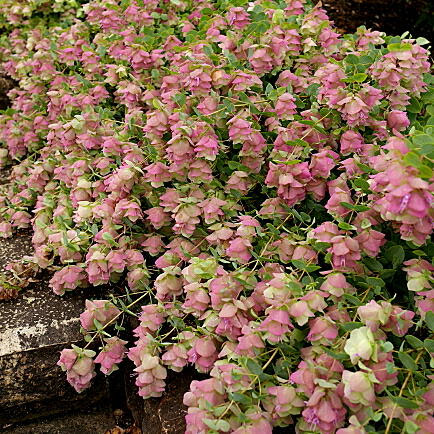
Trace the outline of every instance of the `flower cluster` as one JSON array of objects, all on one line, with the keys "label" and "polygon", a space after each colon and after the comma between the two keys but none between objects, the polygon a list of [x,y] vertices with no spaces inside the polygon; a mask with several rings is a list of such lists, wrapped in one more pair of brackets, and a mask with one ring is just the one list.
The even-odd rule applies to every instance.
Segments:
[{"label": "flower cluster", "polygon": [[[322,7],[305,0],[266,1],[224,1],[92,0],[82,6],[75,0],[56,1],[55,12],[62,17],[62,25],[54,25],[44,0],[38,12],[27,0],[20,10],[14,0],[6,0],[0,11],[9,38],[0,40],[1,68],[20,84],[9,93],[13,105],[0,114],[1,166],[13,163],[9,181],[0,187],[0,237],[9,237],[22,228],[33,228],[34,256],[26,259],[33,269],[54,271],[49,285],[58,296],[89,285],[112,288],[112,299],[88,301],[80,320],[88,344],[63,351],[59,363],[78,392],[89,386],[97,365],[108,376],[126,356],[134,363],[135,383],[142,398],[162,396],[169,368],[177,373],[190,364],[201,374],[185,395],[187,433],[272,433],[273,427],[295,425],[297,432],[352,434],[374,433],[431,433],[433,422],[434,305],[432,252],[433,210],[433,82],[425,40],[388,36],[362,27],[353,35],[338,35]],[[123,329],[135,321],[132,344]],[[130,314],[137,316],[131,323],[123,319]],[[101,343],[98,355],[90,349]]]}]

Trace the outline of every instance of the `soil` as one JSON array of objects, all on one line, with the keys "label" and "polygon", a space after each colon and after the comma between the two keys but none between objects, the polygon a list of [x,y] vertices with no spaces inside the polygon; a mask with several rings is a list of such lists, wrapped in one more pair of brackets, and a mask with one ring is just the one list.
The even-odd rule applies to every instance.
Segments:
[{"label": "soil", "polygon": [[13,88],[16,84],[13,80],[8,77],[7,77],[0,75],[0,110],[6,109],[10,104],[9,98],[7,96],[7,92]]},{"label": "soil", "polygon": [[408,30],[413,37],[423,37],[434,43],[434,2],[428,0],[323,0],[322,3],[330,18],[334,21],[336,26],[343,32],[353,32],[360,26],[364,25],[368,28],[383,31],[390,36],[401,35]]}]

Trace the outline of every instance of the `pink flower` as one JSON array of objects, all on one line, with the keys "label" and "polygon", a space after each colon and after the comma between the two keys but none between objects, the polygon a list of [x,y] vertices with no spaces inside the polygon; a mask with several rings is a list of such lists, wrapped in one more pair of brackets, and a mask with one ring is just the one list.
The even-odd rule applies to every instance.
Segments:
[{"label": "pink flower", "polygon": [[385,234],[379,232],[372,229],[368,229],[360,232],[355,238],[358,242],[364,253],[371,257],[375,257],[379,254],[381,246],[385,244],[386,240],[385,239]]},{"label": "pink flower", "polygon": [[215,98],[210,96],[205,96],[202,100],[197,106],[197,108],[202,114],[207,115],[208,115],[216,111],[218,106],[218,102]]},{"label": "pink flower", "polygon": [[162,356],[162,362],[166,365],[171,369],[176,372],[181,372],[183,368],[187,365],[188,361],[187,349],[185,347],[182,343],[178,343],[170,346],[167,350]]},{"label": "pink flower", "polygon": [[208,94],[209,90],[211,89],[211,85],[212,79],[210,75],[201,68],[191,71],[185,81],[186,86],[192,93],[204,95]]},{"label": "pink flower", "polygon": [[87,281],[83,268],[75,265],[71,265],[63,268],[55,273],[49,283],[53,290],[57,295],[63,295],[65,291],[77,289],[75,288],[86,285]]},{"label": "pink flower", "polygon": [[235,78],[231,82],[235,91],[244,91],[256,85],[262,88],[263,84],[259,77],[253,73],[248,73],[236,70],[235,73]]},{"label": "pink flower", "polygon": [[215,378],[211,378],[200,381],[193,380],[190,385],[190,391],[185,393],[183,400],[184,405],[190,407],[206,408],[207,403],[208,403],[215,407],[224,402],[226,396],[222,382]]},{"label": "pink flower", "polygon": [[388,320],[392,310],[392,306],[389,302],[381,301],[379,305],[375,300],[371,300],[367,305],[361,306],[357,308],[357,312],[362,322],[374,332],[382,325],[384,325]]},{"label": "pink flower", "polygon": [[337,225],[331,222],[324,222],[319,226],[312,231],[312,237],[322,242],[331,242],[332,238],[342,233],[341,232]]},{"label": "pink flower", "polygon": [[121,223],[123,218],[128,218],[131,222],[135,222],[138,220],[144,218],[140,206],[136,202],[130,201],[126,199],[121,199],[116,205],[115,210],[113,216],[113,220],[117,223]]},{"label": "pink flower", "polygon": [[387,120],[388,126],[393,129],[396,130],[400,131],[406,129],[410,124],[410,122],[405,112],[398,110],[392,110],[388,115]]},{"label": "pink flower", "polygon": [[363,148],[364,144],[364,140],[360,133],[356,132],[352,130],[346,130],[342,135],[340,141],[341,146],[341,150],[340,150],[343,155],[347,155],[351,153],[356,153],[360,154]]},{"label": "pink flower", "polygon": [[166,213],[164,211],[162,207],[153,207],[145,211],[147,218],[155,229],[159,229],[164,226],[168,223],[170,222],[170,216]]},{"label": "pink flower", "polygon": [[67,370],[71,370],[77,358],[77,353],[72,349],[64,349],[61,351],[61,355],[59,360],[56,364]]},{"label": "pink flower", "polygon": [[272,434],[272,424],[270,423],[268,415],[264,413],[257,413],[253,412],[251,415],[247,414],[249,422],[232,431],[232,434]]},{"label": "pink flower", "polygon": [[6,222],[1,222],[0,225],[0,237],[3,238],[8,238],[12,236],[12,226],[10,223]]},{"label": "pink flower", "polygon": [[253,329],[249,325],[244,325],[241,330],[242,335],[238,337],[238,344],[235,350],[236,354],[243,355],[254,358],[256,355],[257,350],[264,348],[264,344],[261,338],[258,334],[255,334]]},{"label": "pink flower", "polygon": [[107,283],[110,278],[110,274],[108,270],[108,264],[105,256],[96,246],[94,249],[90,248],[86,258],[86,270],[88,277],[90,283],[95,286]]},{"label": "pink flower", "polygon": [[271,396],[270,402],[265,401],[264,405],[267,411],[269,412],[277,418],[284,418],[295,414],[299,414],[304,406],[303,400],[297,396],[297,389],[289,385],[283,385],[281,386],[272,386],[267,388],[267,393]]},{"label": "pink flower", "polygon": [[176,296],[182,294],[183,290],[182,281],[179,277],[180,271],[179,267],[172,266],[164,267],[164,272],[157,277],[154,284],[157,293],[157,297],[161,300],[168,298],[171,296]]},{"label": "pink flower", "polygon": [[233,26],[238,29],[242,29],[243,28],[249,24],[251,20],[249,15],[245,10],[244,8],[240,7],[232,7],[228,12],[226,16],[227,19],[230,26]]},{"label": "pink flower", "polygon": [[182,306],[186,312],[192,313],[193,315],[198,317],[207,310],[211,300],[209,296],[207,291],[198,283],[192,283],[183,287],[186,293],[185,301]]},{"label": "pink flower", "polygon": [[252,256],[249,249],[253,247],[252,246],[249,240],[239,237],[229,241],[229,246],[226,250],[226,255],[232,258],[237,260],[241,263],[247,263]]},{"label": "pink flower", "polygon": [[358,241],[353,238],[343,236],[343,235],[332,237],[331,241],[332,245],[327,251],[332,253],[332,264],[334,269],[341,270],[356,269],[358,266],[357,261],[361,259],[360,248]]},{"label": "pink flower", "polygon": [[353,288],[347,281],[345,277],[342,273],[333,273],[327,275],[325,280],[322,284],[320,288],[323,291],[325,291],[337,297],[341,297],[345,292],[350,293]]},{"label": "pink flower", "polygon": [[343,424],[345,418],[346,410],[343,405],[341,399],[336,391],[332,389],[322,389],[321,387],[317,386],[307,402],[305,408],[302,413],[304,419],[309,426],[314,426],[322,432],[331,432],[335,429]]},{"label": "pink flower", "polygon": [[160,306],[153,304],[142,306],[142,311],[139,317],[140,324],[134,331],[135,336],[143,338],[147,334],[155,335],[158,330],[164,322],[166,315],[164,311]]},{"label": "pink flower", "polygon": [[149,253],[151,256],[155,256],[159,254],[163,249],[165,245],[164,244],[162,240],[162,237],[158,235],[151,235],[146,238],[146,240],[141,243],[141,245],[145,251]]},{"label": "pink flower", "polygon": [[235,143],[241,143],[245,140],[248,139],[253,132],[250,122],[246,121],[245,119],[239,118],[233,118],[227,123],[230,125],[229,130],[229,136],[231,140]]},{"label": "pink flower", "polygon": [[279,97],[276,102],[275,107],[275,113],[280,119],[287,120],[293,119],[293,115],[296,113],[296,109],[295,98],[291,93],[286,92]]},{"label": "pink flower", "polygon": [[344,370],[342,375],[342,379],[344,386],[344,395],[352,404],[361,404],[365,406],[371,406],[375,401],[374,382],[377,382],[376,378],[371,374],[365,373],[360,371],[356,372],[352,372]]},{"label": "pink flower", "polygon": [[217,220],[221,217],[224,216],[224,212],[221,208],[227,204],[227,202],[216,197],[212,197],[207,199],[206,199],[198,204],[198,205],[202,210],[206,223],[212,223]]},{"label": "pink flower", "polygon": [[388,369],[388,365],[393,364],[393,356],[391,352],[387,353],[378,353],[378,361],[376,362],[371,361],[367,363],[368,368],[371,369],[374,374],[377,381],[374,386],[375,392],[378,393],[382,392],[387,386],[393,385],[398,382],[398,370],[393,369],[391,373]]},{"label": "pink flower", "polygon": [[217,349],[214,342],[211,338],[203,337],[205,338],[199,338],[194,341],[193,346],[187,353],[188,357],[188,361],[195,364],[196,369],[200,372],[204,373],[209,372],[217,359],[218,355]]},{"label": "pink flower", "polygon": [[289,318],[288,312],[283,310],[273,310],[275,309],[269,311],[265,320],[261,324],[258,328],[258,330],[264,332],[264,338],[269,341],[273,343],[279,342],[283,340],[287,340],[287,336],[286,336],[293,327],[293,326]]},{"label": "pink flower", "polygon": [[135,268],[127,273],[127,280],[129,288],[133,291],[143,290],[149,282],[149,273],[147,269],[141,268]]},{"label": "pink flower", "polygon": [[97,329],[93,321],[97,320],[100,324],[105,325],[110,322],[120,314],[119,309],[111,302],[107,300],[86,300],[85,302],[86,310],[80,315],[80,319],[81,325],[85,330],[89,331]]},{"label": "pink flower", "polygon": [[109,273],[121,273],[124,271],[126,263],[126,257],[125,253],[121,250],[111,250],[107,255],[105,259],[107,261],[108,269]]},{"label": "pink flower", "polygon": [[269,186],[273,186],[278,188],[277,192],[279,197],[285,200],[288,206],[292,206],[304,199],[306,195],[306,185],[311,179],[311,175],[309,171],[307,162],[299,163],[293,165],[275,164],[270,162],[269,170],[265,182]]},{"label": "pink flower", "polygon": [[99,353],[94,362],[101,364],[101,371],[106,375],[110,375],[114,371],[118,369],[116,364],[120,363],[125,356],[127,350],[125,346],[127,343],[127,341],[122,340],[117,337],[112,337],[110,338],[105,338],[104,341],[108,344],[104,346],[102,351]]},{"label": "pink flower", "polygon": [[315,154],[312,154],[311,161],[309,165],[309,169],[313,177],[329,178],[330,172],[336,164],[335,160],[339,157],[338,154],[333,151],[325,149]]},{"label": "pink flower", "polygon": [[210,428],[204,423],[204,419],[208,419],[213,417],[206,411],[200,409],[196,407],[189,407],[186,416],[185,414],[186,428],[185,434],[198,434],[206,432]]},{"label": "pink flower", "polygon": [[268,72],[272,70],[274,62],[270,52],[265,48],[258,48],[252,54],[249,59],[251,65],[256,74],[263,74]]},{"label": "pink flower", "polygon": [[165,368],[161,366],[159,358],[145,352],[140,359],[140,364],[133,370],[138,374],[135,383],[139,389],[139,396],[143,397],[144,399],[152,397],[160,397],[164,391],[165,385],[165,379],[167,376],[167,372]]},{"label": "pink flower", "polygon": [[388,321],[384,326],[384,330],[390,331],[397,336],[401,337],[406,335],[408,331],[414,324],[412,320],[416,314],[413,312],[408,310],[404,310],[397,306],[393,306],[391,314]]},{"label": "pink flower", "polygon": [[248,370],[237,365],[233,363],[227,363],[226,360],[218,360],[210,373],[211,376],[218,379],[222,381],[227,391],[231,393],[244,390],[249,387],[251,381],[250,379]]},{"label": "pink flower", "polygon": [[242,327],[248,323],[247,315],[243,312],[246,308],[239,304],[227,303],[222,308],[218,314],[220,320],[215,330],[216,333],[220,335],[229,337],[232,340],[236,340],[239,335],[240,337]]},{"label": "pink flower", "polygon": [[306,338],[311,342],[318,342],[324,345],[328,344],[336,338],[338,334],[338,330],[335,324],[331,320],[326,317],[320,317],[309,320],[309,332]]},{"label": "pink flower", "polygon": [[67,372],[67,380],[75,390],[79,393],[88,388],[93,377],[96,375],[94,371],[94,364],[92,357],[96,354],[92,351],[88,350],[83,350],[77,347],[73,346],[73,349],[66,349],[62,350],[60,359],[57,363],[62,369]]},{"label": "pink flower", "polygon": [[297,246],[296,246],[293,252],[292,257],[293,260],[302,260],[308,263],[317,263],[318,257],[317,253],[315,250],[308,246],[303,245],[299,245]]},{"label": "pink flower", "polygon": [[208,135],[201,138],[194,146],[194,151],[197,157],[206,159],[210,161],[214,161],[218,153],[219,149],[219,146],[216,135]]},{"label": "pink flower", "polygon": [[294,302],[289,308],[288,311],[289,315],[294,318],[298,325],[303,325],[307,323],[309,318],[316,315],[311,311],[307,302],[302,300]]}]

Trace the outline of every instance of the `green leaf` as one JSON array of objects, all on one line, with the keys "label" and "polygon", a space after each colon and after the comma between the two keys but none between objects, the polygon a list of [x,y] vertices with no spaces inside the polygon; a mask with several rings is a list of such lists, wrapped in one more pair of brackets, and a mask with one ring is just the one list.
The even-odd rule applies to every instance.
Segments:
[{"label": "green leaf", "polygon": [[319,88],[320,88],[320,84],[318,83],[314,83],[310,85],[309,85],[307,89],[306,90],[307,95],[310,96],[317,96]]},{"label": "green leaf", "polygon": [[422,165],[418,167],[419,171],[419,175],[423,178],[427,179],[431,179],[433,175],[433,170],[429,167],[426,165]]},{"label": "green leaf", "polygon": [[417,145],[420,146],[422,146],[428,144],[434,144],[434,136],[427,134],[423,134],[425,133],[420,134],[416,133],[412,138],[412,142]]},{"label": "green leaf", "polygon": [[265,93],[268,97],[273,90],[274,92],[274,86],[273,88],[272,84],[268,83],[265,89]]},{"label": "green leaf", "polygon": [[339,228],[347,231],[351,230],[355,230],[358,229],[354,226],[346,222],[340,222],[338,225]]},{"label": "green leaf", "polygon": [[433,353],[434,353],[434,340],[432,339],[425,339],[424,344],[425,347],[428,352]]},{"label": "green leaf", "polygon": [[430,330],[434,331],[434,312],[430,311],[428,312],[427,312],[425,317],[425,321]]},{"label": "green leaf", "polygon": [[401,43],[392,43],[387,45],[387,49],[392,52],[402,51],[406,51],[411,50],[412,45],[408,43],[404,43],[400,42]]},{"label": "green leaf", "polygon": [[360,300],[356,297],[350,294],[343,294],[343,296],[347,301],[356,306],[362,305],[361,304]]},{"label": "green leaf", "polygon": [[392,262],[393,268],[396,268],[404,261],[405,257],[405,252],[402,246],[398,245],[396,246],[390,247],[386,252],[385,254],[387,259],[391,262]]},{"label": "green leaf", "polygon": [[396,272],[396,270],[394,269],[383,269],[380,273],[380,278],[384,280],[387,280],[393,278]]},{"label": "green leaf", "polygon": [[231,113],[235,111],[235,107],[228,99],[224,99],[223,101],[223,105],[224,105],[228,113]]},{"label": "green leaf", "polygon": [[248,359],[246,363],[246,367],[250,370],[249,371],[255,375],[261,375],[263,372],[262,368],[256,361],[252,359]]},{"label": "green leaf", "polygon": [[359,188],[364,192],[369,192],[370,190],[370,186],[368,182],[365,179],[361,178],[357,178],[356,180],[355,178],[352,182],[355,187]]},{"label": "green leaf", "polygon": [[389,352],[393,350],[393,348],[394,348],[392,343],[388,341],[385,342],[380,345],[381,349],[381,350],[385,352]]},{"label": "green leaf", "polygon": [[237,402],[238,402],[244,405],[251,405],[251,398],[245,395],[238,392],[234,392],[229,394],[229,398],[234,401]]},{"label": "green leaf", "polygon": [[346,56],[345,61],[347,64],[354,65],[358,64],[360,62],[360,58],[357,56],[353,54],[350,54]]},{"label": "green leaf", "polygon": [[416,43],[419,45],[425,45],[430,43],[431,42],[427,39],[422,37],[418,37],[416,40]]},{"label": "green leaf", "polygon": [[207,426],[213,430],[214,430],[218,431],[217,424],[217,420],[210,419],[206,418],[203,419],[203,421]]},{"label": "green leaf", "polygon": [[343,81],[347,83],[356,83],[354,82],[360,83],[365,81],[368,76],[366,73],[357,73],[350,77],[348,77],[342,80]]},{"label": "green leaf", "polygon": [[400,397],[391,397],[392,400],[398,405],[403,408],[412,409],[417,409],[419,408],[419,404],[416,402],[406,398]]},{"label": "green leaf", "polygon": [[216,422],[216,429],[220,431],[227,432],[229,432],[231,428],[230,424],[225,420],[221,419]]},{"label": "green leaf", "polygon": [[390,362],[387,362],[386,365],[386,371],[388,374],[392,374],[396,372],[395,366],[394,363]]},{"label": "green leaf", "polygon": [[349,359],[349,356],[345,353],[337,353],[332,351],[327,348],[324,347],[323,350],[329,355],[334,358],[338,360],[344,360]]},{"label": "green leaf", "polygon": [[422,164],[420,156],[415,152],[411,151],[406,154],[403,159],[406,164],[406,165],[411,166],[417,168]]},{"label": "green leaf", "polygon": [[365,279],[367,284],[373,287],[380,287],[380,288],[385,286],[385,282],[382,279],[374,277],[368,277]]},{"label": "green leaf", "polygon": [[351,331],[361,327],[363,326],[363,323],[359,322],[345,322],[347,323],[340,324],[340,326],[343,330],[347,331]]},{"label": "green leaf", "polygon": [[403,366],[408,369],[412,371],[416,371],[417,369],[417,364],[413,359],[408,353],[400,352],[398,354],[398,358],[399,358]]},{"label": "green leaf", "polygon": [[321,268],[320,266],[307,264],[305,261],[301,260],[291,260],[291,263],[297,268],[308,272],[312,272],[317,270]]},{"label": "green leaf", "polygon": [[340,202],[340,205],[348,209],[353,210],[360,212],[369,211],[371,208],[367,206],[363,205],[355,205],[350,203],[344,202]]},{"label": "green leaf", "polygon": [[180,106],[183,106],[185,104],[186,100],[186,96],[183,94],[177,94],[172,97],[172,98],[174,102]]},{"label": "green leaf", "polygon": [[373,258],[367,257],[363,259],[363,263],[371,270],[375,272],[379,272],[383,270],[383,265],[377,260]]},{"label": "green leaf", "polygon": [[406,434],[415,434],[418,430],[419,432],[419,426],[414,422],[410,420],[406,420],[404,424],[404,429]]},{"label": "green leaf", "polygon": [[423,348],[424,344],[422,341],[414,336],[410,335],[407,335],[405,338],[406,340],[414,349]]},{"label": "green leaf", "polygon": [[204,8],[201,10],[201,14],[204,16],[208,15],[212,15],[213,14],[213,10],[210,8]]},{"label": "green leaf", "polygon": [[410,101],[410,105],[407,106],[406,109],[408,112],[413,113],[418,113],[420,112],[422,108],[420,103],[416,98],[412,98]]}]

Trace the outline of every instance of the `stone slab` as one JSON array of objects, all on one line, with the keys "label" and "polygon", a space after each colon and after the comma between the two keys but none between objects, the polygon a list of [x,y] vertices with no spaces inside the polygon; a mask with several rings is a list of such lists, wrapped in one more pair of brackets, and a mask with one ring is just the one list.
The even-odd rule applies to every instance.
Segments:
[{"label": "stone slab", "polygon": [[[97,292],[88,290],[75,291],[60,297],[54,294],[48,287],[47,279],[28,288],[16,299],[0,303],[0,426],[16,422],[68,411],[88,406],[103,399],[108,399],[108,389],[105,378],[100,375],[94,378],[93,387],[78,395],[66,381],[65,375],[56,364],[61,350],[73,343],[82,344],[82,336],[79,331],[79,314],[83,311],[85,299],[89,297],[100,297]],[[26,235],[9,240],[3,240],[0,244],[0,269],[8,261],[31,253],[30,236]]]},{"label": "stone slab", "polygon": [[115,420],[112,413],[106,409],[96,408],[92,408],[87,412],[82,412],[65,415],[58,417],[44,418],[37,421],[22,425],[5,427],[1,432],[7,434],[102,434],[110,431],[116,424]]}]

